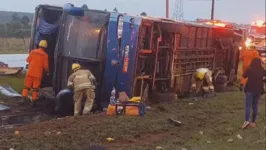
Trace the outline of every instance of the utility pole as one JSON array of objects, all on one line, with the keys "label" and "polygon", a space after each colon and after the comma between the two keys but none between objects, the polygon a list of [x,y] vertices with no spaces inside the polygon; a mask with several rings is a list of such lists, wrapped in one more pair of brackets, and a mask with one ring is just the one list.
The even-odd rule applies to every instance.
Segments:
[{"label": "utility pole", "polygon": [[166,18],[169,18],[169,0],[166,0]]},{"label": "utility pole", "polygon": [[[210,0],[212,1],[211,8],[211,20],[214,20],[215,6],[215,1],[221,1],[219,0]],[[198,1],[196,2],[205,1],[210,1],[208,0],[187,0],[190,1]]]},{"label": "utility pole", "polygon": [[211,14],[211,20],[214,20],[214,11],[215,7],[214,9],[215,5],[215,0],[212,0]]}]

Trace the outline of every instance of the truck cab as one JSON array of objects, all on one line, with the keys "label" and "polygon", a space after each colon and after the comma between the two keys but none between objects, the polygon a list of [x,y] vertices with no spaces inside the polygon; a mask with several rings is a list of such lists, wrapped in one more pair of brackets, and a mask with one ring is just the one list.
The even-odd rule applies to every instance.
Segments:
[{"label": "truck cab", "polygon": [[266,22],[265,22],[261,20],[256,20],[258,21],[253,22],[249,28],[248,27],[247,34],[248,35],[245,42],[245,43],[247,47],[252,43],[256,45],[256,49],[259,53],[261,57],[265,64],[266,62],[266,51]]}]

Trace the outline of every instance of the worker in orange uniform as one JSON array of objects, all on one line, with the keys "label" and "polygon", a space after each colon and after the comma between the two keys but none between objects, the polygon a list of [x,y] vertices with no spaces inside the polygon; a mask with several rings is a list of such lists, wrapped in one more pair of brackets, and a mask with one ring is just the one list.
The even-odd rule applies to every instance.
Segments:
[{"label": "worker in orange uniform", "polygon": [[[253,59],[257,57],[260,57],[258,51],[257,53],[256,46],[253,44],[249,45],[251,46],[246,47],[246,49],[241,51],[240,54],[240,60],[242,60],[242,73],[244,73],[249,66]],[[247,79],[242,77],[241,75],[240,91],[242,91],[247,81]]]},{"label": "worker in orange uniform", "polygon": [[39,44],[39,48],[31,51],[26,61],[29,63],[29,67],[24,81],[24,88],[22,92],[23,100],[19,103],[23,104],[27,101],[28,93],[31,88],[33,89],[32,96],[32,100],[31,105],[33,108],[36,104],[37,99],[38,101],[38,91],[40,87],[41,82],[44,72],[49,73],[48,56],[46,52],[44,51],[46,50],[48,45],[46,40],[42,40]]}]

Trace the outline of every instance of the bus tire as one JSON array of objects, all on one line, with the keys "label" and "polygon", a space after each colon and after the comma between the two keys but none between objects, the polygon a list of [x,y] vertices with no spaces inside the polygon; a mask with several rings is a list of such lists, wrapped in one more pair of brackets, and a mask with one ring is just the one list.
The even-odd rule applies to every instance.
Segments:
[{"label": "bus tire", "polygon": [[220,92],[226,92],[227,90],[227,84],[216,84],[215,87],[215,91],[219,93]]},{"label": "bus tire", "polygon": [[216,84],[218,84],[222,85],[226,83],[227,83],[228,77],[225,75],[218,75],[215,81]]}]

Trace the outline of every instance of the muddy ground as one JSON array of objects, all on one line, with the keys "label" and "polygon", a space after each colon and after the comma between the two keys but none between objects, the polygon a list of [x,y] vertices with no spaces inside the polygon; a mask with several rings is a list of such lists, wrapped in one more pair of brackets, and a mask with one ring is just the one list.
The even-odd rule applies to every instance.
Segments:
[{"label": "muddy ground", "polygon": [[[127,116],[117,117],[108,117],[103,113],[89,116],[73,117],[68,117],[60,119],[54,119],[49,121],[38,123],[34,123],[20,127],[0,130],[0,149],[3,150],[13,148],[17,150],[83,150],[88,149],[89,145],[93,144],[100,145],[111,150],[119,150],[136,149],[136,150],[161,148],[167,150],[181,150],[182,148],[198,150],[265,150],[265,97],[260,103],[260,113],[256,128],[252,128],[242,131],[240,128],[243,122],[244,104],[244,95],[239,92],[228,93],[220,94],[216,97],[217,98],[197,101],[181,100],[170,103],[157,104],[153,105],[151,110],[143,117],[131,117]],[[169,117],[181,121],[182,125],[179,127],[172,124],[167,121]],[[110,137],[115,141],[109,142],[105,139]],[[237,134],[241,135],[242,139],[237,138]],[[233,139],[233,142],[227,142],[229,139]]]}]

